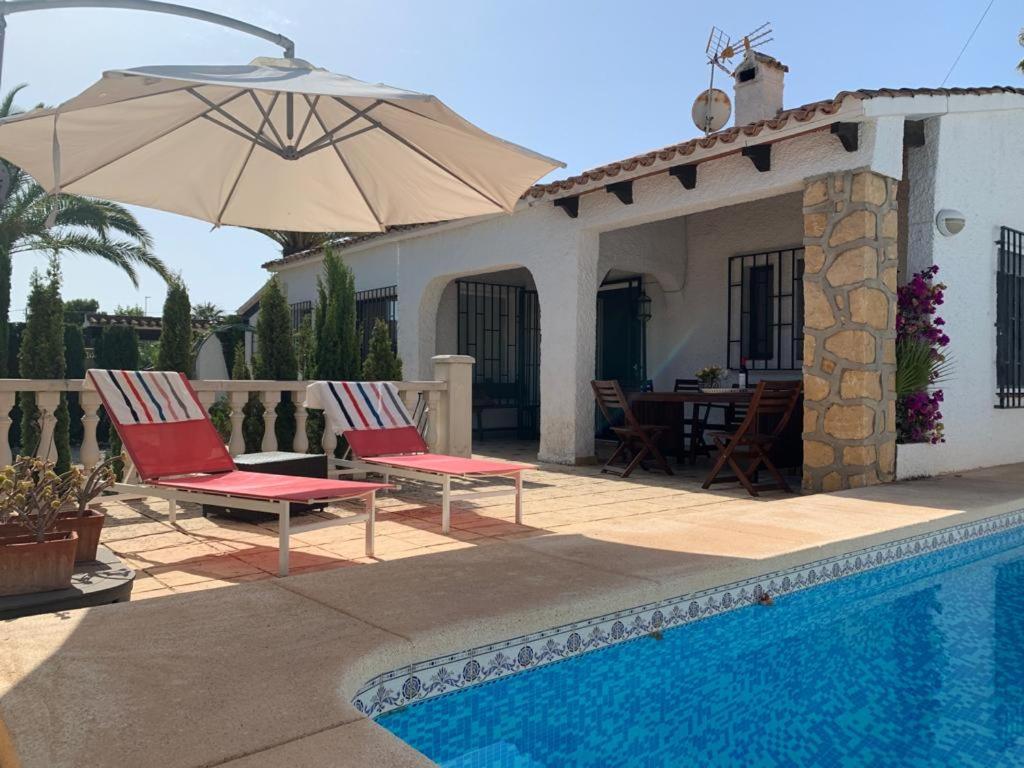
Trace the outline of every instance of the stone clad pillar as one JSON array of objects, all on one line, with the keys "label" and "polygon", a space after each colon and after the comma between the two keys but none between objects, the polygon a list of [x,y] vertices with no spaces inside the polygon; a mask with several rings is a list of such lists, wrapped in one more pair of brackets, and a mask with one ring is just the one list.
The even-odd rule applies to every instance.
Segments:
[{"label": "stone clad pillar", "polygon": [[897,257],[896,180],[865,170],[831,174],[806,181],[803,203],[805,260],[803,284],[805,309],[803,378],[805,387],[803,487],[810,491],[830,491],[892,481],[895,474],[895,336]]}]

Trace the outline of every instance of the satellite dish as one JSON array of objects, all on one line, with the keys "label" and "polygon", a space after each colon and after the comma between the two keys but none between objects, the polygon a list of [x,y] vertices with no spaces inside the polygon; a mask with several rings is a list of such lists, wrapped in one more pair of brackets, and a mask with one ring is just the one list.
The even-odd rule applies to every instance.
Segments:
[{"label": "satellite dish", "polygon": [[726,124],[731,114],[731,103],[727,94],[720,89],[711,88],[700,93],[695,100],[691,112],[693,121],[698,129],[706,133],[718,131]]}]

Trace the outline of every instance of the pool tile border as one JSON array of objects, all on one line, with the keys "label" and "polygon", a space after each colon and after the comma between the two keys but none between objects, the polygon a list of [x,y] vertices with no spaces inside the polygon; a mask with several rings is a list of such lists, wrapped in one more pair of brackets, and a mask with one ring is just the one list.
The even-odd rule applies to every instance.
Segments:
[{"label": "pool tile border", "polygon": [[889,542],[665,600],[435,658],[378,675],[362,687],[351,702],[365,716],[376,717],[405,706],[538,667],[757,603],[764,595],[781,596],[1015,528],[1024,525],[1024,509]]}]

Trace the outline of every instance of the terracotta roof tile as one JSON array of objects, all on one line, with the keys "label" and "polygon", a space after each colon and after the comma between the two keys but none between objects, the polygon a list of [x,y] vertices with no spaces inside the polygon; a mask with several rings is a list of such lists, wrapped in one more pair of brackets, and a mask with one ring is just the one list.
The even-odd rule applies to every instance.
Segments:
[{"label": "terracotta roof tile", "polygon": [[[881,98],[928,96],[981,95],[1004,93],[1024,95],[1024,88],[1008,86],[958,88],[888,88],[841,91],[835,97],[780,111],[777,117],[741,126],[733,126],[711,134],[668,146],[594,168],[564,179],[535,185],[524,193],[523,198],[529,200],[562,193],[576,194],[577,188],[615,179],[619,174],[632,172],[655,164],[688,157],[699,149],[709,149],[717,145],[730,145],[742,136],[749,138],[781,129],[792,123],[805,123],[820,115],[828,116],[836,113],[848,99],[860,101]],[[446,222],[432,222],[391,227],[383,233],[369,233],[347,237],[334,243],[333,247],[342,249],[395,232],[425,228]],[[267,262],[263,267],[280,266],[303,260],[318,253],[318,248]],[[772,59],[779,67],[786,67],[782,63]]]},{"label": "terracotta roof tile", "polygon": [[[84,317],[84,324],[88,327],[100,327],[123,326],[141,329],[162,329],[162,317],[157,316],[123,315],[100,313],[86,313]],[[201,323],[193,320],[193,329],[204,330],[211,326],[207,323]]]}]

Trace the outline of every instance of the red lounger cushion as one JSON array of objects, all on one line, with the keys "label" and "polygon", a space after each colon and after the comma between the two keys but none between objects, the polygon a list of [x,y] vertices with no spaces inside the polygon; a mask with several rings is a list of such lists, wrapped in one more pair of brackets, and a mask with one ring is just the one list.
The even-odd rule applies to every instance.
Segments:
[{"label": "red lounger cushion", "polygon": [[482,459],[462,458],[453,456],[433,454],[418,454],[414,455],[382,456],[362,459],[367,462],[446,475],[472,475],[509,474],[519,471],[534,469],[532,465]]},{"label": "red lounger cushion", "polygon": [[307,501],[349,498],[390,487],[386,484],[267,474],[236,470],[224,473],[154,481],[153,485],[222,495],[265,500]]}]

